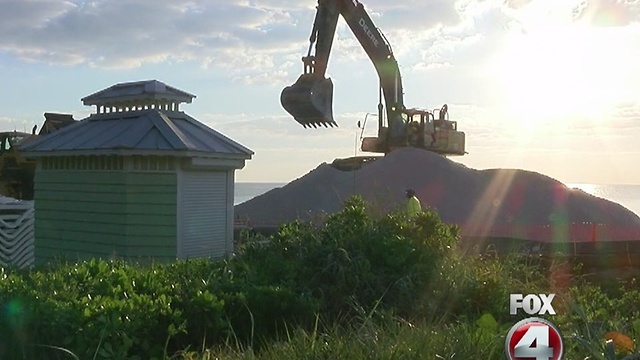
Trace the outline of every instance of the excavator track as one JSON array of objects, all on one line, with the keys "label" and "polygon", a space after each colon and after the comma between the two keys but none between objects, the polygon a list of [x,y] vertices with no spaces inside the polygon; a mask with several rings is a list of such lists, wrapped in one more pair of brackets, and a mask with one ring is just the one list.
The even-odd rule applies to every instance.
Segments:
[{"label": "excavator track", "polygon": [[370,163],[383,157],[381,156],[353,156],[355,157],[343,158],[335,159],[331,164],[331,166],[339,170],[344,171],[350,171],[357,170]]}]

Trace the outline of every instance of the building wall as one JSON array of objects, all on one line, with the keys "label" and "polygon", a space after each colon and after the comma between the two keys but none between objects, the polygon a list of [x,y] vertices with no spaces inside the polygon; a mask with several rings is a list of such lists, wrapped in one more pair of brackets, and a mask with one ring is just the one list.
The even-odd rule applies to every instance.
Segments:
[{"label": "building wall", "polygon": [[35,206],[36,212],[35,235],[35,255],[37,263],[63,258],[69,260],[92,257],[145,258],[153,257],[155,261],[176,259],[176,191],[177,181],[175,172],[164,172],[126,171],[127,166],[114,170],[66,170],[50,166],[40,166],[35,176]]},{"label": "building wall", "polygon": [[233,190],[229,193],[229,175],[234,172],[227,170],[199,169],[179,169],[178,174],[179,183],[178,198],[178,258],[221,258],[229,254],[230,244],[232,240],[232,233],[229,233],[229,225],[232,221],[232,211],[229,213],[228,199],[232,198]]},{"label": "building wall", "polygon": [[134,172],[126,174],[127,191],[126,196],[127,205],[126,210],[126,243],[122,246],[125,248],[123,252],[126,257],[139,259],[152,257],[154,261],[171,261],[176,259],[177,225],[177,177],[175,172],[156,173]]},{"label": "building wall", "polygon": [[126,230],[122,225],[126,219],[126,214],[122,211],[126,196],[126,184],[125,173],[119,172],[69,171],[61,170],[37,170],[35,178],[35,209],[36,213],[35,234],[35,255],[37,263],[62,257],[69,260],[122,253],[122,240]]}]

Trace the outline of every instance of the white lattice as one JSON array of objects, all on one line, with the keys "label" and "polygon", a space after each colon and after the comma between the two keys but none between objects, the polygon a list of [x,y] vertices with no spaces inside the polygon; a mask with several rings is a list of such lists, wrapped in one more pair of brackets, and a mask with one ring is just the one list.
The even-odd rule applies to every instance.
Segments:
[{"label": "white lattice", "polygon": [[20,201],[4,197],[0,197],[0,266],[16,266],[20,268],[24,268],[33,264],[34,258],[34,225],[35,221],[33,201]]}]

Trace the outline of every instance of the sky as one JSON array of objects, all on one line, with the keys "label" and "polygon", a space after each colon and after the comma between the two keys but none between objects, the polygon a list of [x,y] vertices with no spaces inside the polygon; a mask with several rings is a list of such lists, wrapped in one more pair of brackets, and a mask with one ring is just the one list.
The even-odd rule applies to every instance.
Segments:
[{"label": "sky", "polygon": [[[117,83],[155,79],[197,96],[192,103],[181,106],[186,113],[256,152],[235,178],[242,182],[287,182],[307,174],[321,163],[359,154],[359,137],[376,135],[376,118],[368,115],[377,111],[378,79],[371,61],[341,18],[337,31],[327,73],[334,83],[334,115],[339,128],[305,129],[281,108],[279,98],[283,87],[293,84],[303,70],[301,58],[307,51],[316,2],[312,0],[156,0],[152,1],[116,0],[0,0],[0,129],[27,131],[44,121],[44,112],[72,113],[77,120],[87,117],[96,109],[82,105],[81,98]],[[475,169],[516,168],[542,173],[566,183],[640,184],[640,25],[640,0],[406,0],[400,1],[362,0],[375,24],[389,41],[400,66],[406,107],[437,109],[447,103],[450,117],[466,135],[467,155],[450,159]],[[356,125],[368,118],[364,132]]]}]

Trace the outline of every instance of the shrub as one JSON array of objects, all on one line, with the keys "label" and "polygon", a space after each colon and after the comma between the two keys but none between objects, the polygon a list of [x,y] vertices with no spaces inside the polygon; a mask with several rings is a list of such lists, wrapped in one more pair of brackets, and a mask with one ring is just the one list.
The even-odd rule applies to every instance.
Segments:
[{"label": "shrub", "polygon": [[528,256],[515,254],[502,258],[490,253],[475,255],[462,255],[454,252],[443,261],[433,282],[426,287],[425,291],[428,295],[429,301],[424,303],[420,313],[433,320],[443,321],[462,320],[473,320],[485,313],[489,313],[499,321],[514,321],[508,314],[509,304],[509,294],[514,293],[529,293],[548,292],[547,276],[543,267],[539,264],[531,261]]},{"label": "shrub", "polygon": [[[510,292],[547,293],[553,286],[551,271],[533,258],[516,254],[504,259],[489,254],[464,256],[456,252],[457,227],[443,224],[435,212],[426,211],[411,220],[399,212],[377,217],[368,215],[362,198],[354,197],[346,201],[341,211],[328,217],[322,226],[296,222],[285,225],[267,241],[248,241],[235,258],[227,261],[193,260],[141,266],[117,261],[95,260],[28,270],[0,269],[0,359],[71,359],[70,350],[80,359],[160,359],[181,352],[188,353],[212,346],[238,351],[238,358],[262,354],[277,356],[287,353],[323,357],[336,355],[369,357],[388,348],[389,356],[419,357],[423,351],[429,356],[498,358],[507,329],[516,321],[507,312]],[[552,319],[568,334],[567,351],[584,358],[604,351],[602,335],[616,330],[638,340],[640,328],[637,300],[640,295],[635,284],[625,291],[612,292],[579,281],[564,294],[567,310]],[[408,337],[411,341],[404,344],[398,342]],[[280,355],[277,348],[287,350]]]},{"label": "shrub", "polygon": [[[66,348],[82,359],[160,358],[180,350],[223,342],[232,337],[242,340],[273,337],[273,329],[285,321],[292,320],[300,313],[314,315],[317,307],[288,289],[248,283],[242,273],[243,269],[222,261],[192,260],[160,265],[138,266],[114,261],[93,260],[76,264],[59,264],[50,268],[1,273],[0,292],[0,358],[25,358],[30,359],[53,358],[54,354],[66,359],[68,355],[54,347]],[[251,313],[250,321],[237,313]]]},{"label": "shrub", "polygon": [[322,314],[328,318],[353,315],[356,307],[360,306],[371,309],[377,306],[392,308],[400,314],[408,314],[415,311],[424,287],[432,280],[435,271],[451,248],[457,236],[457,228],[442,223],[436,213],[431,211],[424,212],[414,219],[410,219],[400,213],[393,213],[377,219],[367,215],[364,201],[359,197],[352,197],[345,202],[342,211],[331,215],[323,226],[318,228],[306,223],[294,223],[283,226],[278,233],[272,236],[268,244],[249,243],[243,250],[242,259],[253,268],[252,278],[259,283],[289,286],[297,292],[318,299],[322,306]]}]

